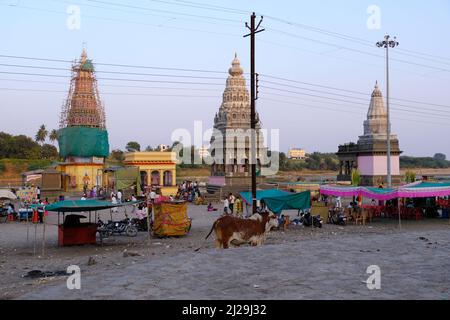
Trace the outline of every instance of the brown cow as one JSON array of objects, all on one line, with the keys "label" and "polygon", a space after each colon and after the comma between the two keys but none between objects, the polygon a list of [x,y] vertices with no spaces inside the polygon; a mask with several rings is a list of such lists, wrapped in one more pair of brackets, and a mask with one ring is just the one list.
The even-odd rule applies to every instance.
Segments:
[{"label": "brown cow", "polygon": [[268,232],[273,228],[278,227],[278,218],[272,213],[263,213],[259,214],[256,214],[247,219],[232,215],[226,215],[219,218],[215,221],[209,233],[204,240],[206,240],[214,230],[216,237],[215,243],[217,248],[229,248],[230,245],[239,246],[240,244],[249,243],[254,246],[261,245],[266,238]]}]

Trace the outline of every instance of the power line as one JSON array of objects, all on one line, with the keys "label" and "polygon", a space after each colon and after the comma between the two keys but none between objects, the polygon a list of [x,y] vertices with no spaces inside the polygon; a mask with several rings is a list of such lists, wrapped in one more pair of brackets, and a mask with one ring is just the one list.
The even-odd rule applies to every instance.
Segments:
[{"label": "power line", "polygon": [[[320,55],[329,58],[353,62],[367,66],[372,66],[378,69],[380,68],[379,65],[368,63],[365,60],[364,62],[357,60],[349,58],[345,58],[340,56],[334,56],[330,55],[330,52],[318,52],[311,50],[290,45],[286,45],[281,43],[271,41],[263,40],[259,41],[263,43],[266,43],[275,47],[285,47],[291,49],[316,55]],[[432,78],[443,80],[449,80],[449,78],[445,78],[436,76],[430,76],[429,73],[427,74],[420,73],[411,71],[412,70],[407,70],[400,68],[396,67],[392,70],[398,70],[402,72],[411,74],[425,78],[429,79]],[[334,51],[340,50],[338,47]],[[439,71],[434,71],[437,72]]]},{"label": "power line", "polygon": [[[217,96],[197,95],[188,95],[166,94],[156,94],[150,93],[152,94],[140,93],[127,93],[107,92],[102,92],[102,95],[117,95],[134,96],[138,96],[171,97],[181,97],[186,98],[184,97],[199,98],[217,98]],[[51,90],[39,89],[17,88],[10,88],[0,87],[0,90],[9,91],[29,92],[52,93],[63,93],[67,94],[67,91],[61,90]]]},{"label": "power line", "polygon": [[[208,85],[214,85],[223,86],[223,84],[221,83],[196,82],[189,82],[175,81],[155,80],[139,79],[119,78],[115,78],[99,77],[96,79],[101,80],[124,81],[140,82],[161,83],[184,84]],[[49,74],[32,73],[18,72],[12,72],[0,71],[0,74],[6,74],[23,75],[38,76],[47,77],[70,78],[72,78],[69,76]]]},{"label": "power line", "polygon": [[191,14],[177,12],[166,10],[155,9],[146,7],[137,6],[124,4],[111,2],[107,1],[93,0],[88,0],[86,1],[97,3],[124,8],[138,9],[141,10],[156,12],[166,13],[180,15],[198,18],[214,19],[215,20],[221,21],[234,22],[241,23],[241,21],[239,20],[230,19],[222,18],[207,16]]},{"label": "power line", "polygon": [[[340,110],[332,108],[329,108],[321,106],[314,106],[284,101],[275,99],[262,97],[263,102],[264,101],[270,101],[279,103],[283,103],[301,107],[311,108],[316,109],[320,109],[327,110],[335,112],[340,112],[345,113],[354,114],[354,112],[345,110]],[[436,125],[440,125],[444,126],[448,128],[448,124],[443,123],[426,121],[409,119],[395,117],[394,119],[398,120],[415,122],[420,123],[424,123]]]},{"label": "power line", "polygon": [[[268,29],[268,30],[285,35],[292,37],[309,41],[341,49],[359,53],[380,58],[384,58],[383,56],[364,51],[357,49],[344,46],[332,43],[311,38],[290,33],[285,31],[272,28]],[[450,69],[446,69],[438,67],[427,65],[421,63],[417,63],[401,59],[395,58],[391,58],[391,60],[407,64],[412,65],[418,66],[431,69],[445,72],[449,72]]]},{"label": "power line", "polygon": [[[309,82],[302,81],[290,79],[272,75],[262,74],[263,77],[266,77],[274,79],[281,80],[289,82],[303,84],[329,89],[347,92],[362,95],[367,96],[367,93],[366,93],[359,91],[345,89],[329,86],[321,85]],[[439,106],[443,107],[450,108],[450,105],[446,105],[427,102],[407,99],[401,98],[394,98],[392,97],[389,99],[394,100],[400,101],[411,102],[416,103],[424,105]]]},{"label": "power line", "polygon": [[[148,26],[156,28],[164,28],[178,30],[183,31],[198,32],[216,35],[229,36],[236,37],[239,35],[235,34],[212,31],[201,29],[195,29],[182,27],[168,26],[158,25],[141,22],[132,21],[120,19],[107,18],[95,16],[88,15],[84,14],[83,17],[92,19],[109,21],[123,23],[134,24]],[[14,7],[43,12],[58,14],[66,15],[67,13],[65,12],[45,9],[20,5],[14,6]],[[5,6],[7,4],[0,4]]]},{"label": "power line", "polygon": [[[373,43],[371,41],[361,38],[333,31],[327,30],[312,26],[298,23],[275,17],[269,15],[265,15],[267,18],[283,23],[287,24],[291,26],[300,28],[326,35],[341,39],[350,41],[353,43],[359,43],[363,45],[373,47]],[[400,48],[396,51],[401,51],[397,52],[405,55],[412,55],[418,58],[429,60],[434,57],[436,62],[447,64],[447,63],[438,60],[443,60],[450,61],[450,57],[444,57],[405,49]]]},{"label": "power line", "polygon": [[[265,86],[261,86],[261,88],[262,88],[284,92],[291,93],[299,95],[304,95],[323,99],[342,102],[350,103],[359,105],[366,106],[366,104],[358,102],[341,99],[323,96],[313,94],[303,93],[295,91],[287,90],[276,88]],[[422,114],[427,117],[439,118],[440,119],[449,117],[449,115],[432,113],[428,112],[425,112],[410,110],[400,108],[396,108],[394,109],[403,112],[411,113]],[[433,116],[435,115],[436,117]]]},{"label": "power line", "polygon": [[[132,68],[162,70],[188,72],[208,73],[225,74],[229,73],[226,71],[210,70],[185,68],[163,67],[150,66],[140,65],[120,64],[96,62],[95,65],[106,66]],[[288,82],[301,84],[334,90],[357,94],[367,96],[367,93],[358,91],[340,88],[308,82],[290,79],[283,77],[276,76],[265,74],[260,74],[264,77]],[[0,54],[0,57],[5,58],[21,59],[37,61],[72,63],[74,62],[73,60],[55,59],[34,57]],[[401,98],[390,98],[393,100],[415,103],[423,105],[427,105],[450,108],[450,105],[446,105]],[[70,70],[72,69],[67,69],[51,67],[29,66],[10,64],[0,64],[4,66],[25,67],[36,68],[60,70]],[[116,73],[123,74],[150,75],[153,76],[153,74],[143,74],[120,72]],[[96,71],[98,72],[113,73],[109,71]],[[218,77],[214,78],[210,76],[210,79],[223,79]],[[180,77],[176,75],[166,75],[169,76]],[[165,74],[159,74],[157,75],[165,76]],[[277,83],[284,86],[286,84]],[[207,77],[197,77],[200,78],[209,78]],[[193,75],[188,77],[194,77]]]},{"label": "power line", "polygon": [[[286,84],[277,82],[262,80],[262,82],[281,86],[314,92],[329,95],[364,101],[368,101],[364,98],[356,97],[353,96],[319,90],[296,86]],[[328,97],[321,95],[315,95],[289,90],[272,87],[263,85],[262,88],[303,95],[307,95],[324,99],[364,105],[363,103],[352,101]],[[163,83],[184,83],[205,85],[206,83],[183,82],[175,81],[156,80],[132,79],[104,78],[98,78],[101,79],[106,79],[120,81],[135,81]],[[439,114],[428,112],[408,110],[400,108],[395,109],[407,112],[418,113],[428,115],[448,116],[446,110],[431,109],[429,110],[446,113],[444,114]],[[46,76],[52,77],[56,76],[65,78],[70,76],[52,75],[34,73],[8,72],[0,71],[0,73],[9,74],[27,75]],[[217,79],[212,77],[202,77],[182,75],[183,76],[175,75],[151,74],[136,74],[140,75],[163,76],[172,77],[193,78],[192,79],[200,78]],[[399,104],[395,104],[395,105],[413,109],[416,107],[414,106]],[[111,72],[105,71],[105,73],[130,74],[137,75],[134,73]],[[221,84],[209,83],[209,85],[223,85]],[[57,70],[62,68],[53,68]]]},{"label": "power line", "polygon": [[[178,71],[189,72],[212,73],[224,74],[229,72],[223,71],[213,70],[195,69],[185,68],[163,67],[149,66],[141,65],[119,64],[109,63],[95,62],[94,65],[112,66],[116,67],[137,68],[148,69],[163,70]],[[54,62],[73,63],[77,60],[72,60],[52,59],[48,58],[30,57],[26,56],[8,55],[0,54],[0,57],[5,58],[21,59],[28,60],[43,61]]]},{"label": "power line", "polygon": [[[70,5],[75,4],[79,4],[79,5],[84,7],[85,6],[89,7],[109,10],[116,11],[123,13],[125,12],[130,13],[136,13],[142,15],[148,16],[152,16],[169,19],[176,20],[191,21],[205,23],[218,25],[218,23],[216,22],[207,21],[195,19],[191,19],[189,18],[169,16],[151,13],[138,11],[134,11],[124,10],[123,8],[109,7],[102,6],[84,3],[80,4],[81,3],[75,3],[74,1],[52,0],[48,0],[50,1],[54,1],[54,2],[70,4]],[[218,20],[212,17],[202,17],[202,19],[207,19],[214,20]],[[229,24],[231,23],[226,24],[222,23],[222,25],[235,26],[237,25],[235,24]],[[233,22],[236,23],[238,22]]]},{"label": "power line", "polygon": [[249,14],[249,11],[240,10],[227,7],[219,6],[214,5],[197,3],[189,1],[177,1],[177,3],[159,0],[150,0],[148,1],[162,3],[173,5],[197,8],[214,11],[224,12],[224,10],[228,12],[228,13],[243,14]]},{"label": "power line", "polygon": [[[96,73],[119,74],[129,75],[148,76],[158,77],[159,76],[169,77],[184,78],[210,79],[224,80],[223,79],[225,78],[221,77],[212,77],[202,76],[180,75],[161,74],[139,73],[126,72],[114,71],[95,70]],[[59,68],[55,67],[37,66],[27,65],[5,64],[1,64],[0,62],[0,66],[6,66],[24,68],[45,69],[52,70],[56,70],[69,71],[72,69],[68,68]]]},{"label": "power line", "polygon": [[[303,90],[314,92],[322,93],[330,95],[336,96],[353,99],[367,102],[367,98],[353,97],[353,96],[346,95],[330,92],[319,90],[312,89],[284,84],[264,80],[263,82],[271,84],[279,85],[285,87],[293,88]],[[414,106],[396,103],[392,103],[392,105],[415,109],[419,108],[418,106]],[[448,110],[435,109],[431,108],[427,108],[426,110],[441,112],[445,114],[443,115],[448,115]],[[267,87],[265,88],[274,89],[276,90],[280,88]],[[345,102],[355,103],[356,102],[346,101]],[[423,112],[421,113],[429,114],[429,112]],[[369,95],[365,94],[366,97]],[[296,92],[299,93],[301,92]]]},{"label": "power line", "polygon": [[[125,85],[117,85],[105,84],[103,83],[98,85],[101,87],[107,87],[128,88],[147,89],[170,90],[176,90],[203,91],[218,92],[218,89],[197,88],[187,87],[173,87],[151,86],[147,86]],[[67,83],[63,82],[49,81],[34,80],[22,79],[0,78],[0,81],[24,82],[27,83],[36,83],[55,84],[67,86]]]}]

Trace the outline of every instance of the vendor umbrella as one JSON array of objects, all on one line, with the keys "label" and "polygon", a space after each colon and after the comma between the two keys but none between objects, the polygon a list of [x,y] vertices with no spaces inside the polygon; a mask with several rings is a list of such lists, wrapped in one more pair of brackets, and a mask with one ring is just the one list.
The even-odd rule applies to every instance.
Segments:
[{"label": "vendor umbrella", "polygon": [[4,189],[0,189],[0,199],[5,200],[3,199],[13,200],[17,199],[17,197],[14,193],[9,190]]}]

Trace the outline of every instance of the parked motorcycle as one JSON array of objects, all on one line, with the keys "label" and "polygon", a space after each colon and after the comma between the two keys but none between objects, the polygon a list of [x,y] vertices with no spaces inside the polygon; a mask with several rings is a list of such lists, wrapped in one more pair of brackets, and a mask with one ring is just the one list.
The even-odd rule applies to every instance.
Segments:
[{"label": "parked motorcycle", "polygon": [[[138,231],[148,231],[148,226],[147,217],[142,218],[144,219],[133,218],[131,219],[131,223],[136,227]],[[151,222],[151,227],[152,225],[152,220]]]},{"label": "parked motorcycle", "polygon": [[346,215],[340,210],[338,209],[330,209],[328,213],[328,223],[339,225],[346,225],[347,219]]},{"label": "parked motorcycle", "polygon": [[114,234],[121,234],[125,233],[128,237],[133,237],[137,236],[138,229],[134,223],[133,223],[128,217],[124,219],[119,221],[112,221],[110,220],[106,223],[99,219],[98,224],[97,230],[102,238],[105,238]]},{"label": "parked motorcycle", "polygon": [[311,217],[311,213],[308,211],[306,212],[300,212],[300,217],[299,219],[302,224],[307,227],[311,226],[312,225],[315,227],[322,228],[323,222],[323,220],[320,215],[312,216]]}]

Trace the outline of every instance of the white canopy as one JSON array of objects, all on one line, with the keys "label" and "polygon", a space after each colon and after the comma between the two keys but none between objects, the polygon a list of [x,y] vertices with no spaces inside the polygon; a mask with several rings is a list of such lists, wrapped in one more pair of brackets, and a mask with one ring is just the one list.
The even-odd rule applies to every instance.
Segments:
[{"label": "white canopy", "polygon": [[8,199],[13,200],[17,199],[16,195],[9,190],[5,189],[0,189],[0,199]]}]

